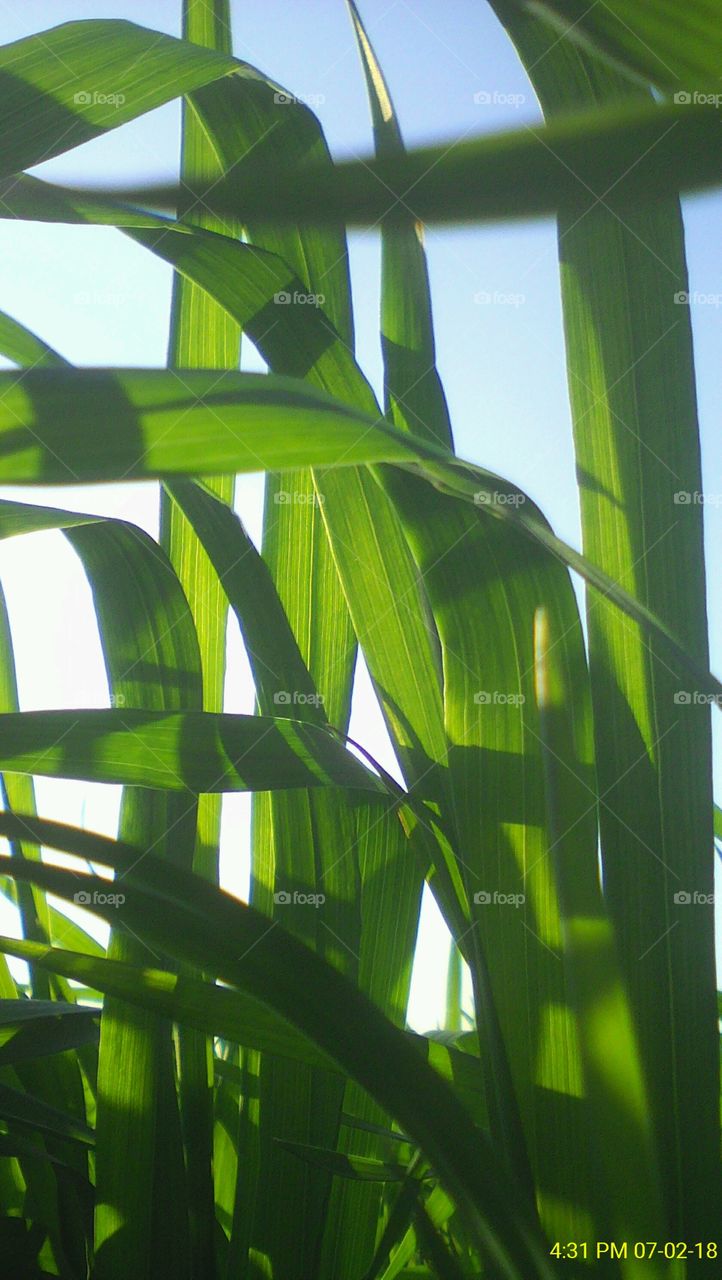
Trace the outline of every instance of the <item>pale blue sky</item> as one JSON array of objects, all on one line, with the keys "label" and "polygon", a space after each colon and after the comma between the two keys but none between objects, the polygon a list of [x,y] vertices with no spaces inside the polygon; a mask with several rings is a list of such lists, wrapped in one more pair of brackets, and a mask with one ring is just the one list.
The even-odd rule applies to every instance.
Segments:
[{"label": "pale blue sky", "polygon": [[[427,232],[440,370],[446,387],[458,451],[520,484],[539,503],[560,535],[579,546],[579,524],[564,359],[554,222],[548,221]],[[78,364],[160,365],[165,362],[171,269],[113,230],[4,223],[0,224],[3,269],[0,305]],[[479,0],[360,0],[361,11],[387,77],[408,145],[518,125],[539,119],[540,111],[513,49],[490,10]],[[25,707],[102,705],[106,699],[97,637],[91,627],[87,586],[60,534],[42,534],[1,545],[0,566],[17,637],[21,691]],[[311,98],[335,156],[367,155],[372,147],[365,88],[343,0],[237,0],[233,25],[234,51],[302,98]],[[179,109],[174,103],[37,169],[38,174],[64,182],[135,181],[172,175],[177,164]],[[693,306],[706,492],[721,499],[705,509],[713,669],[722,670],[722,599],[716,589],[722,566],[722,480],[720,306]],[[0,1],[0,38],[6,42],[74,18],[123,18],[179,35],[181,0],[24,0]],[[359,360],[378,390],[382,384],[378,338],[378,237],[372,233],[352,236],[351,253]],[[684,202],[692,291],[722,296],[719,229],[722,195],[714,194]],[[156,487],[136,486],[21,493],[24,499],[124,515],[155,530]],[[41,780],[39,791],[44,813],[112,830],[114,807],[105,789]],[[230,659],[239,676],[229,686],[229,709],[250,710],[250,683],[236,634],[232,635]],[[354,730],[379,754],[381,732],[364,696],[356,710]],[[239,504],[253,533],[258,529],[260,484],[252,479],[241,482]],[[231,797],[225,809],[230,824],[248,812],[245,797]],[[37,599],[52,607],[53,622],[37,628]],[[484,304],[474,300],[481,292],[503,300]],[[474,100],[481,91],[493,97],[488,106]]]}]

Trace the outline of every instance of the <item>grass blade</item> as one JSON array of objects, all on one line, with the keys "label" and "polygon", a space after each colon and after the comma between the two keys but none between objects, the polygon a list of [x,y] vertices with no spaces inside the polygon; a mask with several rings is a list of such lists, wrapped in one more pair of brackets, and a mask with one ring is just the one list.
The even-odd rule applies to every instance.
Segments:
[{"label": "grass blade", "polygon": [[607,56],[645,82],[687,94],[691,90],[713,90],[718,87],[720,61],[722,57],[720,18],[722,14],[718,0],[691,0],[681,9],[663,0],[655,0],[642,7],[630,0],[608,0],[591,10],[580,0],[532,0],[524,5],[515,0],[518,5],[553,22],[557,34]]},{"label": "grass blade", "polygon": [[0,47],[0,103],[6,124],[0,146],[0,172],[8,174],[37,164],[81,144],[219,76],[227,75],[234,67],[233,60],[128,22],[95,20],[68,23]]},{"label": "grass blade", "polygon": [[[191,1238],[191,1275],[212,1275],[215,1269],[215,1199],[213,1177],[213,1082],[211,1041],[181,1027],[178,1032],[179,1098],[184,1142]],[[223,587],[194,531],[167,491],[161,490],[160,541],[174,567],[190,605],[196,629],[203,677],[203,706],[206,711],[219,712],[223,710],[227,608]],[[177,272],[174,276],[168,364],[172,368],[238,369],[242,337],[238,325],[208,294]],[[231,55],[230,0],[183,0],[183,38],[192,45]],[[207,132],[186,96],[183,103],[181,182],[192,186],[201,181],[211,183],[222,174],[213,135]],[[221,816],[221,795],[199,795],[196,802],[196,868],[214,882],[218,881]],[[187,221],[233,235],[239,228],[196,207],[186,214]],[[235,481],[232,475],[207,478],[208,484],[225,503],[233,504]]]},{"label": "grass blade", "polygon": [[[338,221],[368,226],[413,216],[422,223],[455,223],[536,216],[563,210],[580,217],[602,202],[621,216],[639,204],[666,198],[672,174],[675,187],[684,192],[718,186],[722,177],[722,155],[716,110],[708,104],[667,104],[627,103],[598,110],[572,113],[551,124],[461,141],[452,138],[436,146],[414,149],[401,158],[344,162],[331,171],[310,165],[287,177],[252,162],[210,192],[201,189],[197,194],[215,212],[233,214],[245,222],[262,218],[282,224],[291,220],[320,225]],[[174,185],[135,188],[57,190],[71,200],[105,198],[174,211],[180,193]]]},{"label": "grass blade", "polygon": [[[542,608],[535,618],[535,692],[539,709],[549,843],[559,895],[563,946],[569,960],[570,987],[576,1008],[586,1093],[592,1113],[590,1132],[606,1174],[604,1188],[597,1205],[596,1227],[599,1240],[608,1232],[613,1238],[655,1239],[665,1233],[660,1171],[652,1115],[629,1002],[618,962],[615,935],[604,904],[596,865],[579,868],[575,815],[588,803],[589,792],[569,734],[564,708],[568,695],[566,674],[558,657],[559,637]],[[664,1260],[646,1259],[642,1274],[664,1276],[670,1273]],[[635,1258],[620,1262],[620,1273],[632,1277],[641,1273]]]},{"label": "grass blade", "polygon": [[[219,986],[192,976],[108,959],[12,938],[1,938],[0,952],[37,963],[38,967],[91,985],[101,991],[203,1032],[258,1050],[330,1071],[339,1071],[335,1061],[285,1020],[247,993]],[[473,1055],[407,1031],[405,1037],[440,1077],[450,1084],[477,1124],[483,1127],[484,1106]],[[83,848],[83,837],[89,840],[88,851],[94,857],[100,851],[90,834],[76,831],[72,835],[75,849]],[[346,1124],[363,1125],[358,1117],[344,1117]],[[61,826],[46,823],[43,830],[54,829],[57,837]],[[2,830],[17,829],[20,820],[15,819],[15,827],[0,825]],[[82,1011],[88,1016],[97,1017],[95,1012]],[[0,815],[0,824],[8,820]]]},{"label": "grass blade", "polygon": [[108,710],[90,710],[10,713],[0,716],[0,765],[4,770],[53,777],[76,778],[179,792],[219,793],[224,791],[305,788],[320,786],[345,786],[378,793],[382,790],[375,777],[346,752],[335,737],[308,722],[261,717],[197,712],[144,711],[133,707]]},{"label": "grass blade", "polygon": [[[624,978],[628,986],[661,1158],[668,1234],[706,1239],[722,1200],[718,1155],[718,1039],[715,1013],[714,930],[712,901],[693,913],[677,906],[675,895],[689,883],[698,893],[713,893],[711,747],[708,705],[679,705],[689,680],[676,655],[643,632],[592,590],[587,605],[605,894],[619,943]],[[702,667],[708,660],[701,506],[678,499],[702,489],[689,309],[677,304],[679,291],[688,290],[681,211],[673,195],[653,209],[635,208],[620,219],[601,206],[580,223],[563,216],[559,225],[566,341],[585,554],[678,634],[684,650]],[[635,93],[644,106],[645,95],[600,62],[557,39],[545,26],[496,4],[534,78],[545,111],[552,116],[578,103],[618,103]]]}]

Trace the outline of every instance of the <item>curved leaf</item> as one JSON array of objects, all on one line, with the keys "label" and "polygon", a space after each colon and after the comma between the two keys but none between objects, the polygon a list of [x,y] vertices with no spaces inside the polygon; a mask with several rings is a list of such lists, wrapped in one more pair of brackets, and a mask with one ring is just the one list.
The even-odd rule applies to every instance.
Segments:
[{"label": "curved leaf", "polygon": [[382,422],[294,379],[256,374],[204,371],[119,371],[46,369],[25,371],[22,375],[0,374],[0,480],[4,483],[77,483],[179,474],[273,470],[311,464],[323,465],[343,458],[345,466],[381,458],[411,458],[414,451]]},{"label": "curved leaf", "polygon": [[25,169],[79,145],[217,77],[228,74],[237,64],[231,59],[126,21],[96,20],[67,23],[0,47],[0,109],[4,122],[0,151],[0,172],[6,174]]},{"label": "curved leaf", "polygon": [[[267,1006],[244,992],[213,984],[193,976],[84,954],[11,938],[0,938],[0,952],[36,963],[38,967],[90,985],[105,993],[202,1031],[248,1047],[329,1071],[339,1071],[335,1061]],[[406,1038],[443,1079],[450,1084],[477,1124],[483,1126],[484,1104],[474,1055],[443,1044],[433,1039],[406,1032]],[[90,1019],[97,1019],[97,1010],[82,1010],[81,1014]],[[347,1117],[347,1124],[362,1125],[357,1117]],[[0,1024],[0,1043],[6,1030]],[[4,819],[0,814],[0,830]]]},{"label": "curved leaf", "polygon": [[12,713],[0,715],[0,769],[51,777],[78,778],[140,787],[207,793],[335,786],[346,786],[379,793],[380,783],[339,744],[337,738],[316,726],[300,721],[218,713],[145,711],[136,708]]}]

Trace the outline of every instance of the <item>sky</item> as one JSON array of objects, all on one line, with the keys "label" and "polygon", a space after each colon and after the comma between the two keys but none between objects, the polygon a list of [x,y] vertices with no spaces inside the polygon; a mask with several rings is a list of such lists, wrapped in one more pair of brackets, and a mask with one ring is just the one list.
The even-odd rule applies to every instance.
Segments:
[{"label": "sky", "polygon": [[[517,483],[540,505],[559,536],[581,546],[565,368],[555,226],[549,220],[426,231],[439,371],[445,384],[458,453]],[[172,270],[113,229],[1,222],[2,309],[27,325],[73,362],[86,365],[157,366],[165,364]],[[407,145],[418,145],[537,122],[542,114],[513,48],[488,6],[474,0],[360,0],[361,13],[386,75]],[[41,533],[0,543],[0,574],[12,621],[22,709],[107,706],[107,686],[87,581],[60,533]],[[234,0],[233,51],[314,107],[335,157],[367,156],[373,148],[364,83],[344,0]],[[684,200],[691,293],[702,441],[712,670],[722,671],[722,597],[716,588],[722,567],[722,434],[719,430],[722,372],[719,350],[722,295],[722,264],[718,247],[722,193]],[[175,102],[34,170],[51,181],[120,183],[171,178],[178,170],[180,108]],[[22,0],[0,0],[0,39],[5,43],[69,20],[121,17],[179,36],[181,0]],[[157,533],[157,486],[149,484],[52,489],[0,489],[0,495],[123,517]],[[350,236],[358,360],[378,392],[382,389],[378,321],[379,241],[374,231]],[[114,835],[119,789],[41,778],[37,785],[40,813]],[[426,901],[410,1011],[410,1022],[422,1030],[434,1024],[444,1003],[444,930],[432,904]],[[225,884],[242,892],[248,868],[239,856],[238,830],[248,833],[248,796],[225,796],[222,868]],[[386,765],[392,764],[382,722],[365,674],[360,671],[351,731]],[[254,694],[235,620],[229,634],[227,710],[251,712]],[[260,533],[261,482],[247,476],[238,481],[237,507],[253,537]],[[716,724],[716,797],[722,797],[720,730]],[[245,343],[244,368],[263,367]]]}]

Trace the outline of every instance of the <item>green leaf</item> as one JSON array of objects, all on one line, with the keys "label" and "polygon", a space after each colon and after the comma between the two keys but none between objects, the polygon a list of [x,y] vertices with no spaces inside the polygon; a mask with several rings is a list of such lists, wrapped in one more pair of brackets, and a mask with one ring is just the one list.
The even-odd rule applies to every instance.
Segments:
[{"label": "green leaf", "polygon": [[92,1129],[65,1113],[18,1089],[0,1082],[0,1118],[10,1125],[34,1130],[88,1146],[94,1144],[94,1135]]},{"label": "green leaf", "polygon": [[[452,448],[451,426],[443,389],[436,368],[429,281],[423,242],[423,229],[410,210],[400,225],[382,224],[381,336],[385,375],[386,413],[396,426],[445,447]],[[402,160],[406,153],[390,94],[368,36],[353,0],[347,0],[362,60],[371,108],[377,159]]]},{"label": "green leaf", "polygon": [[[718,1152],[718,1039],[715,1013],[714,924],[711,900],[693,912],[676,904],[679,890],[713,894],[712,784],[709,708],[691,696],[696,690],[677,654],[612,609],[603,594],[590,591],[587,605],[604,887],[638,1035],[662,1169],[667,1235],[705,1239],[722,1202]],[[559,229],[566,344],[585,555],[670,628],[674,628],[682,648],[698,666],[707,666],[708,654],[701,505],[683,499],[702,490],[690,314],[678,299],[689,290],[680,205],[672,193],[654,208],[630,207],[621,219],[601,205],[580,222],[563,214]],[[612,111],[635,90],[609,67],[556,37],[543,23],[519,17],[517,8],[497,0],[495,4],[530,71],[545,112],[552,116],[579,105],[610,103]],[[659,5],[650,3],[638,31],[661,16]],[[650,94],[636,90],[641,109],[649,109]],[[684,56],[685,23],[677,46]]]},{"label": "green leaf", "polygon": [[22,366],[42,367],[47,366],[60,366],[66,363],[60,355],[40,338],[7,314],[0,312],[0,354]]},{"label": "green leaf", "polygon": [[515,4],[552,22],[557,35],[602,53],[646,82],[690,96],[683,99],[689,101],[693,90],[715,90],[719,88],[719,70],[722,57],[722,8],[717,0],[690,0],[681,7],[666,0],[651,0],[642,6],[631,0],[608,0],[591,8],[581,0],[514,0]]},{"label": "green leaf", "polygon": [[[607,594],[612,601],[669,645],[679,661],[702,682],[702,689],[722,693],[722,687],[676,642],[669,627],[600,568],[555,537],[523,494],[521,499],[533,513],[510,511],[509,493],[519,502],[519,491],[478,468],[446,465],[444,455],[428,444],[413,443],[391,427],[308,389],[296,380],[253,374],[211,374],[195,371],[182,375],[187,391],[178,391],[178,375],[157,371],[36,370],[23,373],[23,390],[14,375],[0,374],[0,439],[8,437],[5,447],[11,461],[0,467],[2,482],[48,483],[74,480],[107,480],[227,470],[237,471],[296,466],[302,461],[324,465],[387,461],[413,464],[419,458],[437,488],[483,505],[483,515],[513,523]],[[100,441],[95,425],[99,416],[113,429],[111,438]]]},{"label": "green leaf", "polygon": [[95,20],[65,24],[0,47],[0,109],[5,123],[0,148],[0,172],[7,174],[35,165],[83,143],[213,79],[230,73],[236,65],[232,59],[127,22]]},{"label": "green leaf", "polygon": [[418,1202],[415,1207],[414,1219],[417,1239],[420,1253],[430,1264],[435,1275],[441,1280],[463,1280],[465,1273],[455,1256],[444,1241],[427,1213],[423,1203]]},{"label": "green leaf", "polygon": [[[95,1076],[95,1045],[81,1039],[76,1055],[64,1054],[50,1058],[19,1052],[17,1077],[25,1089],[40,1103],[83,1117],[86,1103],[92,1106]],[[55,1170],[30,1164],[21,1156],[16,1165],[18,1183],[22,1182],[39,1220],[43,1223],[56,1258],[64,1258],[66,1248],[60,1220],[62,1212],[72,1218],[81,1211],[76,1184],[63,1188]],[[51,915],[44,893],[37,887],[13,884],[12,897],[19,907],[21,925],[24,935],[39,942],[48,942],[51,930]],[[19,705],[12,638],[3,595],[0,589],[0,710],[14,712]],[[2,777],[2,798],[5,809],[17,808],[31,814],[36,810],[33,778],[9,774]],[[57,996],[60,1001],[73,1001],[76,995],[63,979],[50,978],[30,967],[30,988],[35,996]],[[10,843],[11,858],[39,860],[40,850],[21,830]],[[83,1149],[76,1149],[67,1156],[79,1177],[87,1175],[87,1160]],[[3,964],[2,982],[4,995],[15,994],[15,986]],[[38,1031],[24,1029],[23,1038],[28,1049],[37,1040]],[[58,1003],[58,1011],[73,1005]]]},{"label": "green leaf", "polygon": [[268,567],[246,532],[239,518],[229,507],[201,483],[189,481],[173,481],[166,486],[179,510],[183,513],[203,548],[239,623],[253,675],[260,711],[265,715],[279,714],[286,706],[292,707],[295,717],[323,725],[326,719],[321,699],[301,655],[287,616],[279,598]]},{"label": "green leaf", "polygon": [[84,1043],[97,1041],[97,1013],[92,1010],[81,1009],[74,1005],[64,1005],[59,1002],[35,1000],[11,1000],[1,999],[0,1004],[0,1066],[16,1063],[23,1060],[61,1052]]},{"label": "green leaf", "polygon": [[[625,104],[599,110],[574,112],[551,124],[466,140],[450,139],[438,145],[415,149],[401,157],[344,162],[330,172],[312,164],[287,177],[249,159],[210,192],[201,188],[196,194],[217,214],[233,214],[245,222],[263,218],[282,224],[290,220],[321,225],[339,220],[365,227],[412,216],[424,223],[458,223],[544,215],[561,209],[580,217],[600,203],[621,215],[638,204],[663,198],[669,191],[671,174],[677,190],[692,191],[718,185],[722,179],[722,153],[716,109],[707,104]],[[174,185],[95,190],[57,188],[69,198],[131,201],[159,209],[174,210],[180,193]]]},{"label": "green leaf", "polygon": [[[386,481],[400,507],[420,573],[424,576],[442,644],[446,732],[449,740],[448,777],[459,868],[472,914],[466,954],[471,969],[491,1134],[531,1199],[534,1179],[540,1211],[549,1231],[574,1238],[586,1222],[583,1211],[593,1190],[581,1154],[588,1136],[573,1015],[569,1007],[565,966],[560,955],[557,889],[543,832],[543,796],[538,724],[534,708],[532,628],[535,609],[543,601],[557,619],[574,699],[567,710],[589,787],[591,783],[591,727],[584,648],[578,609],[568,573],[540,548],[527,547],[510,524],[481,519],[467,507],[391,471]],[[579,868],[596,867],[596,828],[592,796],[588,793],[574,811]]]},{"label": "green leaf", "polygon": [[[4,594],[0,586],[0,712],[17,712],[19,705],[12,635]],[[49,941],[49,917],[44,895],[32,887],[13,886],[13,896],[18,907],[24,936],[39,941]],[[0,779],[0,790],[4,808],[33,813],[36,809],[33,778],[3,775]],[[17,857],[39,858],[39,851],[25,840],[11,844],[11,853]],[[37,996],[50,996],[51,988],[44,976],[34,976],[31,972],[33,994]],[[68,997],[67,990],[58,993]]]},{"label": "green leaf", "polygon": [[[396,814],[377,803],[356,810],[356,845],[359,859],[361,928],[358,981],[360,989],[400,1028],[405,1024],[423,884],[424,864],[417,858]],[[343,1180],[332,1184],[326,1215],[319,1275],[334,1276],[344,1271],[361,1273],[363,1263],[371,1260],[378,1228],[385,1211],[381,1188]],[[388,1144],[378,1138],[384,1124],[388,1129],[389,1119],[358,1085],[348,1082],[343,1104],[349,1121],[341,1128],[338,1140],[339,1154],[384,1160]],[[486,1123],[485,1106],[478,1062],[457,1063],[455,1089],[470,1104],[463,1080],[475,1090],[476,1098],[471,1110],[477,1123]],[[437,1048],[429,1041],[431,1062]]]},{"label": "green leaf", "polygon": [[286,1140],[282,1138],[275,1138],[276,1142],[283,1150],[312,1165],[320,1168],[335,1176],[352,1181],[366,1181],[383,1183],[404,1181],[407,1171],[405,1166],[364,1157],[311,1146]]},{"label": "green leaf", "polygon": [[[604,1173],[603,1210],[594,1223],[600,1236],[607,1227],[615,1237],[654,1238],[665,1232],[659,1163],[655,1146],[653,1119],[630,1004],[617,958],[615,934],[603,898],[596,864],[589,863],[579,872],[577,814],[589,804],[589,790],[570,735],[566,706],[569,696],[568,677],[559,659],[560,636],[550,625],[546,610],[540,609],[535,620],[535,682],[542,747],[548,840],[559,895],[562,945],[568,959],[569,984],[576,1013],[586,1095],[592,1114],[590,1132]],[[669,1274],[665,1263],[651,1258],[646,1264],[650,1276]],[[636,1267],[622,1262],[622,1273],[634,1275]]]},{"label": "green leaf", "polygon": [[145,711],[136,708],[12,713],[0,716],[0,768],[16,772],[126,784],[136,787],[214,793],[226,791],[301,788],[335,785],[377,792],[381,789],[375,778],[340,746],[336,738],[316,726],[300,721],[214,713]]},{"label": "green leaf", "polygon": [[412,449],[383,423],[295,380],[263,375],[208,371],[114,371],[41,369],[25,371],[22,376],[0,373],[0,446],[4,455],[0,468],[2,483],[78,483],[193,473],[202,475],[222,471],[256,471],[333,462],[342,454],[346,465],[383,458],[412,458]]},{"label": "green leaf", "polygon": [[[204,686],[204,710],[219,713],[223,708],[227,608],[222,584],[194,532],[167,494],[161,493],[161,544],[168,554],[191,607],[199,643]],[[169,368],[238,370],[242,334],[237,323],[202,289],[179,273],[174,274],[169,359]],[[214,180],[224,172],[217,154],[217,140],[198,118],[188,97],[183,104],[181,180],[185,184]],[[201,46],[228,57],[231,53],[229,0],[185,0],[183,7],[183,35],[190,48]],[[198,829],[196,857],[211,878],[217,879],[218,845],[220,834],[220,801],[207,796],[198,801]],[[195,207],[183,215],[183,221],[233,235],[238,228]],[[226,504],[233,504],[234,480],[231,474],[205,481]]]}]

